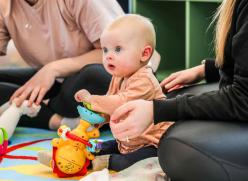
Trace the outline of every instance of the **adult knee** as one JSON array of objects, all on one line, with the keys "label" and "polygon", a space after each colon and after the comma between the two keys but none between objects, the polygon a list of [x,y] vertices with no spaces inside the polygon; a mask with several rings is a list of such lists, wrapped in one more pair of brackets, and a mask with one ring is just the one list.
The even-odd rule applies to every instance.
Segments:
[{"label": "adult knee", "polygon": [[104,69],[102,65],[98,64],[92,64],[84,67],[77,73],[71,76],[66,78],[63,83],[58,94],[53,98],[51,99],[50,104],[54,111],[65,117],[74,117],[78,116],[77,110],[76,108],[78,104],[75,100],[74,97],[75,93],[79,90],[84,89],[88,90],[91,94],[94,94],[101,95],[106,93],[108,89],[109,84],[111,80],[111,76]]},{"label": "adult knee", "polygon": [[1,93],[0,98],[1,96],[0,101],[0,105],[8,101],[9,101],[9,99],[12,95],[12,94],[20,87],[14,84],[1,82],[0,83],[0,91]]},{"label": "adult knee", "polygon": [[[236,163],[232,163],[230,156],[223,152],[223,148],[218,142],[219,138],[223,136],[220,134],[221,130],[218,128],[216,130],[212,128],[219,127],[218,123],[211,125],[205,125],[205,122],[200,123],[200,121],[196,122],[192,121],[186,122],[179,122],[170,128],[167,132],[161,139],[159,145],[158,152],[158,156],[160,164],[165,173],[167,173],[169,177],[171,177],[172,181],[218,181],[241,181],[248,179],[247,168]],[[218,155],[220,152],[220,150],[227,155],[222,157]],[[214,137],[216,138],[216,142],[213,141]],[[230,153],[230,155],[235,155],[235,153]],[[231,131],[230,128],[225,130]],[[217,134],[221,135],[218,137],[216,137]],[[225,139],[229,138],[224,136]],[[223,142],[228,140],[224,139]],[[233,147],[230,144],[229,147]],[[212,132],[209,130],[213,130]],[[217,130],[219,130],[218,134]],[[214,135],[213,137],[210,135]]]},{"label": "adult knee", "polygon": [[64,99],[74,99],[74,95],[77,91],[81,89],[85,89],[89,91],[92,94],[102,95],[106,93],[111,79],[111,77],[105,70],[102,65],[98,64],[91,64],[84,67],[76,74],[66,79],[63,86],[62,85],[61,93]]}]

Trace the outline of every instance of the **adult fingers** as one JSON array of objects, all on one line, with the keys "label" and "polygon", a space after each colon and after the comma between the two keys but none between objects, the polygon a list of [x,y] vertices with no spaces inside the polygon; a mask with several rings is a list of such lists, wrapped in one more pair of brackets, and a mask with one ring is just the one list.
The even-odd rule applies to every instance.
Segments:
[{"label": "adult fingers", "polygon": [[28,106],[31,106],[37,97],[39,93],[40,89],[40,87],[36,87],[32,92],[29,99],[28,104]]},{"label": "adult fingers", "polygon": [[183,85],[179,84],[177,85],[176,85],[168,90],[167,92],[170,92],[174,90],[179,89],[183,87]]},{"label": "adult fingers", "polygon": [[172,74],[163,80],[160,84],[161,87],[163,87],[167,84],[173,80],[178,76],[176,75],[178,74],[174,73]]},{"label": "adult fingers", "polygon": [[11,104],[13,100],[21,95],[25,88],[23,85],[22,87],[18,88],[11,97],[10,100]]},{"label": "adult fingers", "polygon": [[164,87],[167,91],[172,88],[178,85],[181,85],[182,83],[181,79],[177,77],[178,78],[176,78],[164,86]]},{"label": "adult fingers", "polygon": [[128,126],[125,120],[121,120],[120,122],[110,121],[110,125],[111,131],[115,134],[117,134],[123,132],[127,129],[127,125]]},{"label": "adult fingers", "polygon": [[41,88],[39,92],[39,94],[36,100],[36,105],[39,105],[43,99],[48,90],[48,89],[45,88]]},{"label": "adult fingers", "polygon": [[119,133],[115,135],[114,135],[116,139],[120,140],[121,141],[128,141],[128,139],[132,139],[135,138],[134,134],[131,132],[133,131],[127,130],[126,131]]},{"label": "adult fingers", "polygon": [[[115,138],[116,138],[122,141],[123,140],[125,141],[127,137],[130,138],[130,139],[135,137],[134,131],[132,129],[128,129],[130,128],[126,126],[121,124],[123,122],[111,124],[110,123],[111,130]],[[126,121],[122,121],[124,122]]]},{"label": "adult fingers", "polygon": [[19,107],[23,102],[25,100],[29,97],[32,92],[33,88],[32,87],[28,87],[20,94],[22,95],[18,96],[18,100],[16,102],[17,107]]},{"label": "adult fingers", "polygon": [[127,103],[123,105],[116,109],[115,111],[111,116],[110,120],[115,121],[120,119],[125,116],[131,111],[132,111],[134,107],[131,103]]}]

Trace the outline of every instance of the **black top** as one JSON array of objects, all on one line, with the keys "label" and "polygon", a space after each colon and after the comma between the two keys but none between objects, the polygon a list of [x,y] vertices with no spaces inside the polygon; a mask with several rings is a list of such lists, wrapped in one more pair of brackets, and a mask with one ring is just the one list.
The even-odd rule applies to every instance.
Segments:
[{"label": "black top", "polygon": [[[213,91],[195,96],[189,96],[185,95],[163,101],[154,100],[154,117],[155,123],[166,120],[174,121],[179,120],[197,119],[204,120],[248,120],[248,0],[237,0],[234,9],[232,23],[225,47],[223,68],[219,71],[220,75],[220,89],[217,91]],[[206,77],[207,81],[210,73],[210,69],[208,65],[213,66],[211,63],[206,65]]]},{"label": "black top", "polygon": [[205,78],[207,83],[216,82],[218,82],[220,79],[219,69],[217,68],[215,64],[215,60],[213,59],[204,59],[206,60],[205,63]]}]

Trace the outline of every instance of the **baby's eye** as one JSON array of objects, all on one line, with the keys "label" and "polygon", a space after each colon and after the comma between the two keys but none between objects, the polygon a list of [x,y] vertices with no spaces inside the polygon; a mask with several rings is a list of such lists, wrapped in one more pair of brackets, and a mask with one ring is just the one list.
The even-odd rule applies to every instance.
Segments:
[{"label": "baby's eye", "polygon": [[121,51],[121,47],[119,46],[118,45],[115,49],[115,52],[119,53]]},{"label": "baby's eye", "polygon": [[104,53],[107,53],[108,51],[109,50],[105,47],[102,48],[102,49]]}]

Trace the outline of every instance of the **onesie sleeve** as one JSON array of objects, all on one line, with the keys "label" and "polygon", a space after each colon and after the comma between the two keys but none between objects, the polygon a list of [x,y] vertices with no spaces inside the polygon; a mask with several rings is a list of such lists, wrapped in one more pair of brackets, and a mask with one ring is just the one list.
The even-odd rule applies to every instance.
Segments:
[{"label": "onesie sleeve", "polygon": [[90,101],[93,110],[94,110],[105,113],[111,115],[118,107],[131,100],[139,99],[152,100],[155,88],[153,84],[149,78],[145,78],[135,77],[131,79],[133,80],[129,80],[129,83],[124,91],[122,91],[115,95],[107,95],[103,96],[93,95],[91,96]]}]

